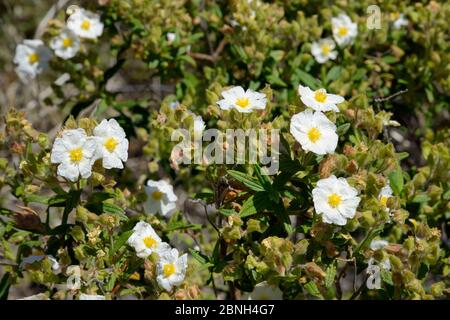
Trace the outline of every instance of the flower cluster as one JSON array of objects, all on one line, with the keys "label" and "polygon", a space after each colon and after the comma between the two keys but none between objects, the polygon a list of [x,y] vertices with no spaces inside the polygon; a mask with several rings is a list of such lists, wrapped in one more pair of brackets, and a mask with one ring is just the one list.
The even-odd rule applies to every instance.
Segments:
[{"label": "flower cluster", "polygon": [[156,267],[157,274],[156,279],[160,287],[170,292],[174,286],[180,285],[183,281],[185,276],[187,264],[187,253],[180,256],[177,249],[171,247],[158,236],[150,224],[140,221],[135,226],[133,229],[133,233],[127,241],[129,245],[133,247],[136,251],[137,256],[141,258],[146,258],[153,253],[157,254],[158,259]]},{"label": "flower cluster", "polygon": [[92,167],[95,161],[101,159],[103,167],[106,169],[118,168],[123,169],[123,162],[127,162],[128,154],[128,140],[123,129],[114,118],[109,120],[104,119],[101,123],[94,128],[92,136],[88,136],[83,128],[64,130],[60,137],[56,138],[51,153],[51,163],[58,164],[58,175],[66,178],[74,182],[80,178],[87,178],[91,176],[92,171]]},{"label": "flower cluster", "polygon": [[[103,29],[103,24],[100,20],[99,15],[79,7],[75,7],[70,13],[66,27],[62,28],[57,36],[51,39],[49,44],[55,55],[63,59],[71,59],[78,53],[81,43],[81,39],[95,39],[102,35]],[[17,46],[14,61],[17,65],[16,71],[23,80],[30,78],[32,79],[45,70],[52,55],[50,50],[44,45],[43,41],[39,39],[31,40],[27,39]]]}]

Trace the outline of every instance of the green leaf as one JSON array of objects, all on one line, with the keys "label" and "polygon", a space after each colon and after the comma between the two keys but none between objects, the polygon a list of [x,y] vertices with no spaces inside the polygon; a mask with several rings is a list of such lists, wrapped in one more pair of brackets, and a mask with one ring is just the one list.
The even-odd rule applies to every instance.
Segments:
[{"label": "green leaf", "polygon": [[25,202],[30,203],[36,203],[48,205],[50,198],[50,197],[41,196],[36,194],[31,194],[25,198]]},{"label": "green leaf", "polygon": [[272,207],[272,203],[270,202],[270,198],[267,192],[258,192],[254,195],[253,195],[246,200],[243,204],[240,211],[240,216],[243,217],[247,217],[271,208]]},{"label": "green leaf", "polygon": [[304,285],[304,287],[311,295],[319,298],[323,298],[323,297],[316,285],[313,281],[311,281]]},{"label": "green leaf", "polygon": [[255,191],[262,191],[266,190],[264,188],[258,180],[244,173],[238,171],[232,170],[228,170],[227,173],[235,179],[242,183],[251,189]]},{"label": "green leaf", "polygon": [[338,79],[341,73],[342,69],[342,67],[340,66],[333,66],[329,71],[327,74],[325,82],[328,83],[334,81]]},{"label": "green leaf", "polygon": [[313,77],[309,74],[301,70],[297,70],[296,72],[298,77],[303,84],[308,86],[309,87],[313,90],[316,90],[321,88],[322,86],[321,82]]},{"label": "green leaf", "polygon": [[200,262],[201,264],[205,264],[209,262],[209,261],[208,257],[200,253],[200,252],[193,249],[189,248],[189,251],[193,258]]},{"label": "green leaf", "polygon": [[399,166],[395,171],[391,172],[388,177],[389,177],[390,185],[395,195],[400,195],[403,189],[404,183],[403,177],[402,170]]},{"label": "green leaf", "polygon": [[11,285],[11,277],[10,273],[5,273],[2,278],[0,282],[0,300],[7,300],[9,292],[9,289]]},{"label": "green leaf", "polygon": [[383,281],[384,282],[388,284],[393,285],[392,275],[391,272],[383,268],[381,268],[381,278]]},{"label": "green leaf", "polygon": [[229,216],[237,213],[236,212],[236,211],[232,209],[220,208],[218,210],[220,214],[224,215],[225,216]]},{"label": "green leaf", "polygon": [[330,264],[332,265],[328,266],[327,271],[326,269],[325,284],[326,288],[330,288],[333,285],[335,276],[336,276],[336,268],[334,264]]},{"label": "green leaf", "polygon": [[116,240],[114,241],[114,245],[112,249],[111,250],[111,255],[113,254],[121,248],[127,241],[132,234],[133,232],[133,230],[128,230],[130,231],[127,231],[118,236]]},{"label": "green leaf", "polygon": [[103,212],[112,214],[116,215],[123,221],[128,220],[128,218],[124,213],[125,211],[120,207],[112,203],[107,202],[103,202],[102,208],[103,206]]},{"label": "green leaf", "polygon": [[413,203],[421,203],[428,202],[431,198],[426,194],[419,194],[415,196],[412,200]]},{"label": "green leaf", "polygon": [[342,136],[346,134],[349,129],[351,125],[349,124],[351,123],[346,123],[342,125],[337,128],[336,133],[339,135],[337,136]]}]

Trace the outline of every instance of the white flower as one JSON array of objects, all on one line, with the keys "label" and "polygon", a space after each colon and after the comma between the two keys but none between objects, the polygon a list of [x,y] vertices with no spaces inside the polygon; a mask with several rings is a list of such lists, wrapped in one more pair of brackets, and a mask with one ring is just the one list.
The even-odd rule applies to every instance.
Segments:
[{"label": "white flower", "polygon": [[391,13],[391,19],[394,20],[393,24],[393,28],[395,29],[399,29],[404,26],[408,26],[408,21],[403,13],[398,13],[398,12],[396,13]]},{"label": "white flower", "polygon": [[123,129],[114,118],[109,120],[103,119],[101,123],[94,128],[93,132],[95,139],[97,142],[97,157],[102,159],[103,167],[107,169],[117,168],[122,169],[123,165],[122,161],[126,162],[128,158],[128,149],[129,143]]},{"label": "white flower", "polygon": [[392,197],[393,193],[393,192],[389,184],[388,184],[382,188],[378,196],[378,199],[381,205],[385,208],[387,212],[389,212],[389,208],[387,206],[387,202],[390,197]]},{"label": "white flower", "polygon": [[389,242],[385,240],[372,240],[370,244],[370,248],[373,250],[378,250],[382,249],[389,244]]},{"label": "white flower", "polygon": [[156,267],[157,273],[157,281],[160,287],[167,291],[171,291],[173,286],[177,286],[181,284],[184,279],[187,266],[187,253],[179,257],[178,250],[174,248],[161,253],[160,258],[158,262]]},{"label": "white flower", "polygon": [[76,55],[79,50],[80,46],[80,41],[76,34],[69,29],[67,27],[61,31],[59,35],[53,38],[50,42],[50,46],[55,52],[57,56],[63,59],[68,59],[72,58]]},{"label": "white flower", "polygon": [[246,295],[247,299],[250,300],[282,300],[282,296],[283,294],[281,290],[277,287],[276,286],[267,284],[267,282],[263,281],[265,282],[258,283],[250,294]]},{"label": "white flower", "polygon": [[335,49],[335,42],[330,38],[324,38],[326,39],[322,39],[317,42],[313,42],[311,50],[311,52],[317,62],[322,64],[331,59],[332,60],[336,59],[337,55],[337,51],[333,50]]},{"label": "white flower", "polygon": [[34,255],[26,257],[22,260],[19,266],[19,268],[23,268],[27,265],[31,264],[37,261],[41,261],[45,259],[46,258],[51,262],[52,266],[52,272],[55,274],[59,274],[61,270],[60,265],[56,259],[51,255]]},{"label": "white flower", "polygon": [[251,112],[255,109],[265,109],[267,100],[266,95],[263,93],[256,92],[250,89],[245,90],[239,86],[229,89],[222,92],[223,99],[217,102],[220,108],[224,110],[229,110],[233,108],[240,112],[247,113]]},{"label": "white flower", "polygon": [[79,300],[105,300],[105,296],[101,295],[90,295],[82,293],[81,293],[79,297]]},{"label": "white flower", "polygon": [[352,43],[354,38],[356,37],[358,32],[356,23],[353,23],[349,16],[341,14],[337,17],[333,17],[331,21],[332,25],[332,29],[334,38],[336,42],[339,46],[344,46]]},{"label": "white flower", "polygon": [[90,11],[80,8],[76,10],[70,15],[67,21],[67,27],[73,31],[76,35],[82,38],[95,39],[101,35],[103,31],[103,24],[100,20],[100,16]]},{"label": "white flower", "polygon": [[311,108],[317,111],[321,111],[323,112],[327,111],[331,111],[339,112],[337,104],[344,102],[346,100],[341,96],[327,93],[325,89],[320,89],[313,91],[308,87],[303,86],[299,84],[298,92],[301,100],[306,106]]},{"label": "white flower", "polygon": [[338,140],[338,136],[336,132],[336,126],[322,113],[318,111],[313,113],[313,111],[308,109],[293,116],[290,123],[290,132],[301,145],[305,151],[311,151],[317,154],[322,154],[333,153],[337,146]]},{"label": "white flower", "polygon": [[166,38],[167,36],[167,40],[169,44],[175,41],[176,37],[176,33],[173,33],[169,32],[168,34],[167,32]]},{"label": "white flower", "polygon": [[149,180],[144,188],[148,198],[144,205],[145,212],[153,214],[158,212],[164,216],[172,212],[176,207],[176,202],[178,198],[173,191],[173,187],[167,182],[163,180],[156,181],[152,180]]},{"label": "white flower", "polygon": [[81,176],[83,178],[88,178],[91,174],[92,165],[95,159],[96,147],[96,143],[95,139],[91,137],[87,137],[85,131],[80,128],[78,129],[72,129],[63,131],[61,138],[56,138],[51,153],[51,163],[59,163],[58,169],[57,171],[59,175],[68,179],[74,182]]},{"label": "white flower", "polygon": [[38,40],[24,40],[23,43],[17,46],[14,59],[14,63],[18,65],[16,69],[19,75],[25,78],[35,78],[36,75],[41,73],[47,68],[49,59],[51,58],[51,51],[44,44],[41,40],[37,39]]},{"label": "white flower", "polygon": [[356,189],[350,186],[345,178],[337,178],[333,175],[328,178],[319,180],[316,187],[312,191],[314,206],[317,213],[322,214],[322,218],[325,223],[340,225],[345,225],[348,219],[354,218],[360,199],[357,195],[358,193]]},{"label": "white flower", "polygon": [[133,229],[133,233],[127,241],[128,244],[135,248],[138,257],[142,258],[146,258],[154,252],[158,253],[158,254],[167,250],[170,250],[170,246],[166,243],[161,241],[161,239],[154,230],[151,225],[143,221],[139,221]]},{"label": "white flower", "polygon": [[194,133],[200,135],[202,134],[206,127],[205,123],[203,119],[200,115],[196,115],[195,117],[194,115]]},{"label": "white flower", "polygon": [[382,269],[386,270],[390,270],[391,266],[389,260],[387,259],[383,261],[377,265],[374,262],[376,261],[372,258],[370,258],[368,262],[368,266],[366,272],[369,276],[367,279],[366,284],[367,288],[372,290],[373,289],[380,289],[381,287],[381,277],[380,277]]}]

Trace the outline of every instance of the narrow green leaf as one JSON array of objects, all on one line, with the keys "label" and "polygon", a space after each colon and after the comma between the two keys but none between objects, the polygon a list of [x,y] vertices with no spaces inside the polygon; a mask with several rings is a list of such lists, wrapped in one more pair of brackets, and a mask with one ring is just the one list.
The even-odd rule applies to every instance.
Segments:
[{"label": "narrow green leaf", "polygon": [[328,267],[326,271],[325,284],[326,288],[330,288],[333,285],[336,274],[336,268],[334,264],[334,263],[329,266]]},{"label": "narrow green leaf", "polygon": [[311,295],[319,298],[323,298],[323,297],[319,290],[314,282],[311,281],[304,285],[304,287]]},{"label": "narrow green leaf", "polygon": [[403,189],[404,184],[402,171],[400,167],[398,167],[395,171],[391,172],[388,177],[389,177],[390,185],[395,195],[400,195]]},{"label": "narrow green leaf", "polygon": [[258,180],[244,173],[238,171],[232,170],[228,170],[227,173],[235,179],[242,183],[251,189],[255,191],[262,191],[266,190],[264,188]]}]

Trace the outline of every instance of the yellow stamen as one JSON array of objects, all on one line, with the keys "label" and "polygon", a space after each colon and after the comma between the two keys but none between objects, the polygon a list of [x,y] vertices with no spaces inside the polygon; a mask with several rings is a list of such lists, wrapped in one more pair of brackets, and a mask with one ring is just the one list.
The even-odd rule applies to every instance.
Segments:
[{"label": "yellow stamen", "polygon": [[163,270],[165,277],[169,277],[173,274],[175,273],[175,267],[173,263],[169,263],[164,265]]},{"label": "yellow stamen", "polygon": [[36,53],[35,52],[31,53],[28,57],[28,60],[30,64],[33,64],[38,62],[39,60],[39,55]]},{"label": "yellow stamen", "polygon": [[390,14],[392,20],[398,20],[396,19],[400,18],[400,14],[399,12],[395,12]]},{"label": "yellow stamen", "polygon": [[118,142],[115,138],[111,137],[109,137],[104,143],[104,147],[111,153],[115,150],[118,144]]},{"label": "yellow stamen", "polygon": [[329,194],[327,202],[330,206],[334,208],[341,204],[342,200],[341,196],[335,193],[334,193],[330,195]]},{"label": "yellow stamen", "polygon": [[320,91],[315,91],[315,95],[314,96],[315,100],[321,103],[325,102],[325,101],[327,97],[327,96],[326,92]]},{"label": "yellow stamen", "polygon": [[387,205],[388,197],[384,196],[381,196],[380,201],[381,204],[386,207]]},{"label": "yellow stamen", "polygon": [[307,134],[310,141],[314,143],[318,140],[320,139],[321,135],[320,131],[316,128],[314,127],[310,129]]},{"label": "yellow stamen", "polygon": [[143,238],[143,241],[147,248],[152,248],[156,245],[157,241],[151,237],[150,236]]},{"label": "yellow stamen", "polygon": [[344,27],[340,27],[338,31],[338,35],[341,37],[342,37],[346,36],[348,32],[348,28]]},{"label": "yellow stamen", "polygon": [[83,157],[83,152],[82,148],[77,148],[69,151],[69,156],[71,161],[77,163],[81,161]]},{"label": "yellow stamen", "polygon": [[325,44],[321,46],[322,53],[325,55],[328,55],[330,53],[331,49],[329,45]]},{"label": "yellow stamen", "polygon": [[236,104],[237,105],[242,108],[247,108],[249,105],[249,99],[245,97],[237,99]]},{"label": "yellow stamen", "polygon": [[86,31],[90,29],[90,26],[91,24],[89,20],[85,20],[81,23],[81,27],[84,31],[85,29]]},{"label": "yellow stamen", "polygon": [[162,199],[163,195],[163,193],[159,191],[156,191],[152,193],[152,198],[156,201],[158,201]]},{"label": "yellow stamen", "polygon": [[63,47],[66,48],[70,47],[72,45],[73,41],[71,38],[64,38],[63,43]]}]

